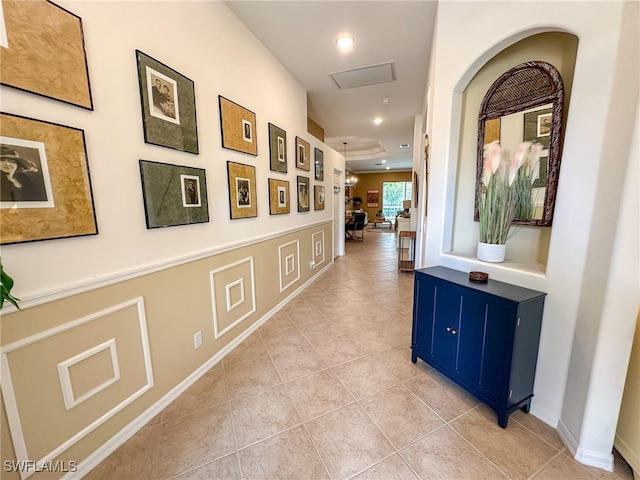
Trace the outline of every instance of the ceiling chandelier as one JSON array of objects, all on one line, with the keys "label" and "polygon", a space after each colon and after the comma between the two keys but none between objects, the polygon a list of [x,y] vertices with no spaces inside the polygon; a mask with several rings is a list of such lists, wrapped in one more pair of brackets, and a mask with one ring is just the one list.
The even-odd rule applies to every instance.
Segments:
[{"label": "ceiling chandelier", "polygon": [[[346,171],[345,176],[345,187],[354,187],[357,182],[357,178],[349,173],[350,172]],[[344,154],[345,160],[346,162],[347,154],[346,149],[347,143],[343,141],[344,149]]]}]

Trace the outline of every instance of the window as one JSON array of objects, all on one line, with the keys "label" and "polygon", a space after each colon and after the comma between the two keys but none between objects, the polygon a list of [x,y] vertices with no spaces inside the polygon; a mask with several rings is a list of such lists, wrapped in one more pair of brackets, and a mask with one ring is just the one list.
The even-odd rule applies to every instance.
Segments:
[{"label": "window", "polygon": [[383,182],[383,214],[385,218],[392,219],[399,213],[403,212],[402,202],[405,200],[412,200],[412,182]]}]

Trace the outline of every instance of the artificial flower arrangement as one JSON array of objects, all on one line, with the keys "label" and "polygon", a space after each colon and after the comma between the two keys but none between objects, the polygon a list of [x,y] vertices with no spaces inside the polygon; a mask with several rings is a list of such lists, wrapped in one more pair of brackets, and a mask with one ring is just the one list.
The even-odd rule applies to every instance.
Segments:
[{"label": "artificial flower arrangement", "polygon": [[484,146],[484,155],[482,177],[482,189],[480,194],[479,203],[480,242],[488,244],[506,244],[511,225],[515,218],[531,218],[533,213],[532,187],[540,158],[542,145],[538,143],[524,142],[516,146],[512,156],[508,150],[502,149],[498,141],[494,141]]}]

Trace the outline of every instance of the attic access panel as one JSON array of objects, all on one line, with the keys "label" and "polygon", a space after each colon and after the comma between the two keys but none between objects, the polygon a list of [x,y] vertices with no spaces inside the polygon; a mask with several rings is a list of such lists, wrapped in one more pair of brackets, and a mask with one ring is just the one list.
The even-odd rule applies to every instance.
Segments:
[{"label": "attic access panel", "polygon": [[395,64],[393,61],[375,65],[347,70],[331,73],[329,75],[339,89],[345,89],[395,81],[396,79]]}]

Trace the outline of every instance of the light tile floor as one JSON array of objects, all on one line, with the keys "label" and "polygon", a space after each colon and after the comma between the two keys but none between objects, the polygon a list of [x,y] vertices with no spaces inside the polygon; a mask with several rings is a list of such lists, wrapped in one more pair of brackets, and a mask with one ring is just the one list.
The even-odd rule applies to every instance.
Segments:
[{"label": "light tile floor", "polygon": [[507,430],[497,426],[495,413],[421,361],[414,365],[410,360],[410,350],[413,273],[398,272],[394,233],[366,232],[364,242],[347,242],[346,255],[301,293],[161,413],[85,477],[92,479],[290,479],[294,480],[331,479],[510,479],[514,480],[583,479],[618,480],[632,478],[631,470],[618,454],[614,473],[582,466],[571,458],[554,429],[530,415],[518,412],[511,416]]}]

